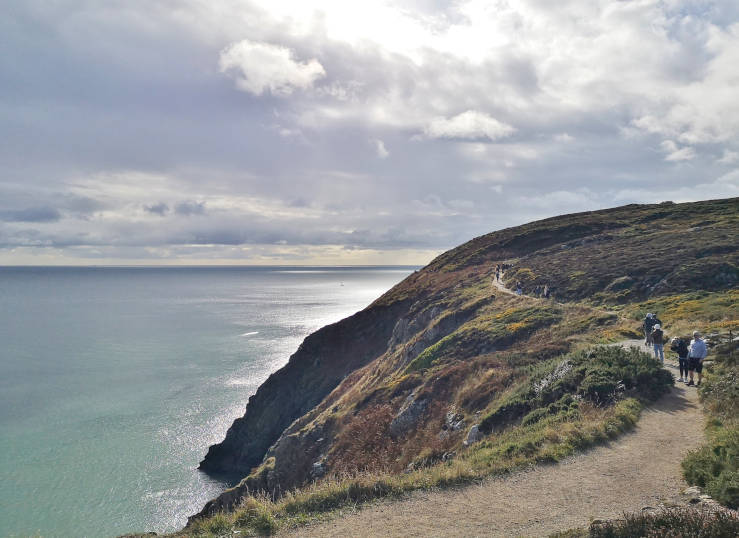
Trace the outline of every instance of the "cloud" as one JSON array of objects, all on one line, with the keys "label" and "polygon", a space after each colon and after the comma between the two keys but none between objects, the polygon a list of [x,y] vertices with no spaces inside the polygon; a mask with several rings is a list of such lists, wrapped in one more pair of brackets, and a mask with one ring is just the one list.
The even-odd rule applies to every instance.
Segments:
[{"label": "cloud", "polygon": [[175,213],[179,215],[187,216],[198,215],[205,215],[205,202],[186,201],[188,202],[182,202],[175,205]]},{"label": "cloud", "polygon": [[687,147],[679,148],[675,142],[671,140],[666,140],[661,143],[662,150],[667,153],[667,155],[664,160],[673,162],[691,160],[696,157],[696,151],[691,147]]},{"label": "cloud", "polygon": [[724,164],[731,164],[739,162],[739,152],[729,150],[725,148],[723,155],[717,162]]},{"label": "cloud", "polygon": [[327,76],[323,67],[315,58],[305,62],[296,61],[292,49],[267,43],[254,42],[247,39],[231,45],[221,52],[219,62],[220,71],[235,78],[238,89],[257,95],[261,95],[266,92],[284,96],[291,94],[295,89],[309,89],[317,80]]},{"label": "cloud", "polygon": [[378,158],[382,159],[386,159],[390,154],[388,150],[387,150],[383,141],[379,139],[375,139],[371,141],[375,148]]},{"label": "cloud", "polygon": [[144,210],[149,213],[161,216],[165,216],[169,211],[169,207],[165,202],[161,202],[154,205],[145,205]]},{"label": "cloud", "polygon": [[4,210],[0,210],[0,221],[11,222],[45,223],[58,221],[61,217],[61,213],[57,209],[50,207],[29,207],[31,208]]},{"label": "cloud", "polygon": [[486,114],[477,111],[469,110],[451,118],[437,117],[432,120],[425,130],[425,134],[430,138],[465,139],[473,140],[486,138],[492,141],[507,137],[516,130],[512,127]]},{"label": "cloud", "polygon": [[244,262],[313,259],[320,253],[341,261],[369,250],[393,264],[400,252],[413,252],[420,264],[434,254],[485,232],[561,213],[626,203],[711,198],[735,193],[739,127],[739,80],[739,6],[732,0],[698,1],[583,2],[410,0],[401,2],[364,2],[265,0],[182,0],[175,11],[168,4],[138,0],[105,4],[79,0],[53,4],[40,0],[0,1],[0,31],[4,46],[0,61],[0,167],[0,244],[39,253],[110,260],[147,256],[189,259],[240,257]]}]

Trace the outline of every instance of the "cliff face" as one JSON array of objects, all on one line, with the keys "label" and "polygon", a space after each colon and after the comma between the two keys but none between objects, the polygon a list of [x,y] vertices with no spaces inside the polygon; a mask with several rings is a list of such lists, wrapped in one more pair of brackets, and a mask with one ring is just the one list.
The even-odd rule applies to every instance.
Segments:
[{"label": "cliff face", "polygon": [[[210,502],[198,516],[233,507],[246,492],[264,491],[274,496],[323,476],[369,470],[399,471],[448,457],[462,448],[467,432],[485,416],[493,416],[513,386],[525,379],[534,364],[570,351],[581,342],[638,336],[639,318],[659,305],[675,305],[704,300],[707,293],[716,293],[727,306],[711,315],[724,316],[739,280],[739,198],[686,204],[633,205],[548,219],[482,236],[441,255],[425,268],[413,274],[361,312],[309,335],[285,367],[271,376],[250,399],[244,416],[233,423],[222,443],[211,447],[200,468],[210,472],[249,475],[236,487]],[[508,287],[521,280],[528,297],[517,297],[490,285],[498,262],[512,266],[503,277]],[[546,284],[553,290],[555,301],[532,297],[534,288]],[[504,420],[507,428],[522,419],[516,412]]]},{"label": "cliff face", "polygon": [[235,421],[229,429],[223,442],[210,447],[199,467],[203,471],[220,474],[244,476],[261,462],[268,448],[294,420],[308,412],[336,387],[343,378],[379,355],[385,350],[397,317],[402,315],[407,306],[407,301],[400,300],[390,304],[371,307],[339,322],[325,327],[307,337],[285,366],[270,376],[267,380],[248,401],[245,415]]}]

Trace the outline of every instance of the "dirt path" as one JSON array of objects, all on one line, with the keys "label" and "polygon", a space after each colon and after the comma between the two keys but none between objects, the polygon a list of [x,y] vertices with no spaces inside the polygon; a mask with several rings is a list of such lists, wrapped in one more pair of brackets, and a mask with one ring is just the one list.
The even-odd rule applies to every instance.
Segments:
[{"label": "dirt path", "polygon": [[501,273],[500,276],[501,280],[496,280],[493,275],[492,283],[494,287],[510,295],[515,295],[515,292],[506,288],[502,281],[503,275],[505,273]]},{"label": "dirt path", "polygon": [[[556,531],[587,525],[592,518],[617,518],[624,512],[637,512],[645,507],[678,501],[682,490],[687,486],[681,476],[680,462],[687,451],[698,446],[703,440],[704,421],[695,387],[678,384],[654,405],[644,410],[635,430],[607,445],[598,447],[556,465],[542,466],[507,477],[487,480],[480,485],[445,491],[419,492],[402,501],[376,504],[330,522],[294,531],[293,536],[336,537],[365,536],[545,536]],[[642,341],[628,341],[622,345],[642,345]],[[668,366],[678,378],[676,366],[668,362]]]}]

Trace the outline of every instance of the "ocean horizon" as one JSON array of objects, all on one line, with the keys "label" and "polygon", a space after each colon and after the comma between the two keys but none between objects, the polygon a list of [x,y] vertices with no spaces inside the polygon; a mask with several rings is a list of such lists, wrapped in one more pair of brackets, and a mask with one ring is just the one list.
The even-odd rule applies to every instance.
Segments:
[{"label": "ocean horizon", "polygon": [[233,420],[243,414],[248,398],[271,373],[282,367],[307,334],[359,311],[418,267],[406,266],[6,266],[0,267],[0,418],[2,454],[0,492],[0,536],[114,536],[131,532],[164,532],[178,529],[208,501],[230,485],[196,470],[209,445],[221,441]]}]

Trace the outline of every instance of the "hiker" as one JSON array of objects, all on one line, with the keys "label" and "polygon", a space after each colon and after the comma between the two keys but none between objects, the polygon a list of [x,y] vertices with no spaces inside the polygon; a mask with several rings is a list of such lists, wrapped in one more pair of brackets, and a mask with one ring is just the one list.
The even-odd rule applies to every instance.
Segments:
[{"label": "hiker", "polygon": [[688,345],[683,338],[676,337],[671,340],[671,347],[672,351],[676,352],[678,356],[680,375],[679,382],[688,382],[688,356],[689,352]]},{"label": "hiker", "polygon": [[495,275],[495,279],[498,281],[500,281],[500,266],[497,266],[496,268]]},{"label": "hiker", "polygon": [[516,289],[515,291],[516,295],[520,295],[519,296],[523,294],[522,285],[520,281],[519,280],[516,284]]},{"label": "hiker", "polygon": [[654,320],[654,314],[650,313],[647,313],[643,323],[643,327],[645,335],[645,346],[649,346],[651,343],[651,336],[652,330],[656,322]]},{"label": "hiker", "polygon": [[693,331],[693,338],[690,344],[688,356],[688,365],[690,381],[686,384],[690,386],[694,386],[694,372],[697,372],[698,376],[697,386],[701,386],[703,362],[707,354],[707,347],[699,331]]},{"label": "hiker", "polygon": [[663,341],[664,343],[664,333],[661,329],[661,324],[655,324],[652,331],[651,335],[651,339],[653,346],[656,361],[659,360],[664,365]]}]

